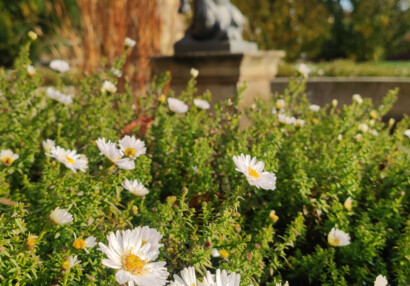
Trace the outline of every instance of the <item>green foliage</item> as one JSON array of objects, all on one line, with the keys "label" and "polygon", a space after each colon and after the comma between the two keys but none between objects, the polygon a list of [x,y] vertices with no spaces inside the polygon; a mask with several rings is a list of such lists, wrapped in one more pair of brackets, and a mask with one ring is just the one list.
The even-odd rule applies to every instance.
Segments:
[{"label": "green foliage", "polygon": [[[9,149],[20,156],[10,166],[0,165],[0,273],[3,285],[115,285],[114,271],[102,265],[103,254],[93,247],[88,254],[73,247],[74,237],[96,236],[97,241],[107,243],[106,235],[113,231],[146,225],[156,229],[164,236],[159,260],[167,262],[167,268],[171,275],[192,264],[201,275],[210,269],[224,269],[242,274],[241,285],[271,285],[287,280],[293,285],[372,285],[377,275],[384,274],[392,285],[409,285],[409,182],[410,139],[403,135],[410,123],[407,115],[394,129],[380,120],[394,102],[397,90],[390,92],[380,106],[374,106],[369,99],[346,106],[326,105],[316,112],[311,110],[304,94],[304,79],[294,79],[284,94],[274,96],[270,102],[258,101],[245,113],[250,122],[248,126],[239,126],[240,117],[245,116],[238,108],[241,92],[215,105],[211,111],[200,109],[191,103],[195,97],[210,100],[210,94],[197,95],[194,77],[178,97],[191,106],[187,113],[173,113],[168,106],[163,91],[170,74],[159,77],[152,85],[147,95],[141,98],[138,106],[131,105],[132,95],[127,87],[125,93],[101,93],[103,80],[117,81],[112,72],[84,76],[74,85],[75,93],[72,105],[65,105],[46,97],[38,75],[31,78],[27,72],[29,48],[26,44],[13,72],[7,76],[0,70],[0,150]],[[115,142],[123,136],[121,130],[136,118],[153,117],[148,133],[143,132],[143,125],[131,132],[145,141],[148,153],[137,158],[135,170],[124,170],[111,165],[100,154],[94,140],[104,137]],[[263,190],[250,185],[243,174],[237,171],[231,156],[249,153],[265,163],[265,170],[277,175],[276,190]],[[74,172],[44,154],[41,144],[47,138],[55,140],[58,145],[68,149],[75,149],[87,156],[89,168],[84,172]],[[327,235],[334,226],[351,235],[351,245],[333,248],[327,241]],[[125,179],[138,179],[150,190],[145,197],[134,196],[120,186]],[[52,225],[48,215],[57,207],[67,209],[74,217],[73,223],[65,225]],[[278,121],[278,113],[304,120],[304,126],[286,125]],[[63,264],[71,255],[77,255],[81,263],[69,270],[63,268]],[[286,102],[284,109],[271,113],[280,98]],[[343,204],[349,196],[353,201],[352,208],[347,210]],[[58,77],[57,88],[63,89],[65,79]],[[118,70],[124,62],[124,55],[114,65]],[[214,247],[224,257],[212,257]],[[358,124],[367,124],[369,130],[365,132]]]}]

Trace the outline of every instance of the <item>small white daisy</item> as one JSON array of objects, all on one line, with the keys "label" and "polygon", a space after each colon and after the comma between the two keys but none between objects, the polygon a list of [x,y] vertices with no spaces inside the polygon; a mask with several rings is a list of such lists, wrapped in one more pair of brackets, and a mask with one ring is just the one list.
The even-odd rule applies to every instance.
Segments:
[{"label": "small white daisy", "polygon": [[126,37],[124,42],[125,46],[131,48],[135,46],[136,45],[136,41],[128,37]]},{"label": "small white daisy", "polygon": [[175,280],[168,285],[172,286],[198,286],[199,282],[196,278],[195,268],[193,267],[185,267],[180,273],[181,276],[175,274],[173,275],[174,279]]},{"label": "small white daisy", "polygon": [[42,146],[45,152],[48,153],[50,152],[53,147],[55,147],[55,141],[50,139],[47,139],[42,142]]},{"label": "small white daisy", "polygon": [[121,149],[125,156],[131,159],[135,159],[141,155],[142,155],[146,154],[146,150],[145,143],[139,139],[136,139],[133,135],[132,137],[127,135],[120,140],[119,141],[119,145]]},{"label": "small white daisy", "polygon": [[309,109],[314,112],[318,112],[320,110],[320,106],[315,104],[313,104],[309,106]]},{"label": "small white daisy", "polygon": [[307,65],[303,63],[302,63],[297,66],[297,70],[301,75],[302,73],[303,77],[307,78],[311,71],[311,70],[308,65]]},{"label": "small white daisy", "polygon": [[357,94],[355,94],[352,96],[352,100],[359,104],[361,104],[363,101],[363,97],[362,99],[361,95]]},{"label": "small white daisy", "polygon": [[329,233],[328,236],[328,242],[330,245],[335,247],[346,246],[350,244],[350,238],[349,234],[346,233],[341,230],[337,229],[338,228],[333,227]]},{"label": "small white daisy", "polygon": [[71,223],[73,220],[73,216],[69,212],[64,209],[60,209],[58,206],[54,211],[52,211],[49,217],[55,224],[62,225],[69,223]]},{"label": "small white daisy", "polygon": [[29,65],[27,67],[27,71],[28,73],[31,77],[35,75],[36,71],[34,67],[35,66]]},{"label": "small white daisy", "polygon": [[77,238],[75,234],[74,233],[74,237],[75,239],[73,245],[74,248],[78,250],[84,249],[87,254],[89,254],[89,250],[86,248],[93,248],[96,244],[97,246],[96,238],[93,236],[91,236],[84,240],[81,238]]},{"label": "small white daisy", "polygon": [[195,69],[196,68],[191,68],[190,73],[193,78],[197,78],[199,74],[199,70]]},{"label": "small white daisy", "polygon": [[122,159],[123,155],[122,151],[117,148],[115,143],[108,141],[107,143],[105,138],[99,138],[99,139],[95,141],[99,149],[101,154],[105,155],[111,162],[115,164],[122,169],[131,170],[135,168],[135,164],[134,161],[133,161],[128,158],[123,158]]},{"label": "small white daisy", "polygon": [[129,191],[136,196],[140,196],[141,197],[147,195],[149,192],[144,186],[142,183],[138,182],[138,180],[130,180],[126,179],[121,185],[124,186],[122,187]]},{"label": "small white daisy", "polygon": [[150,251],[151,245],[149,242],[142,245],[141,233],[135,230],[124,230],[122,231],[112,232],[107,236],[108,246],[107,246],[100,242],[98,249],[107,255],[108,259],[103,259],[102,263],[107,267],[112,268],[117,270],[116,275],[116,281],[120,284],[128,283],[128,286],[133,286],[137,285],[144,286],[161,286],[166,284],[168,275],[169,275],[165,266],[166,262],[153,262],[153,258],[158,255],[157,251]]},{"label": "small white daisy", "polygon": [[275,173],[263,172],[264,166],[264,162],[260,161],[256,161],[256,157],[251,158],[251,156],[242,154],[239,156],[233,156],[233,159],[236,166],[236,170],[243,173],[246,177],[250,185],[256,186],[256,187],[269,190],[275,190],[276,186],[276,178]]},{"label": "small white daisy", "polygon": [[384,286],[388,285],[388,281],[385,276],[379,275],[376,278],[375,283],[374,281],[374,286]]},{"label": "small white daisy", "polygon": [[366,133],[369,129],[368,125],[363,123],[358,125],[358,130],[362,132],[362,133]]},{"label": "small white daisy", "polygon": [[50,98],[58,101],[64,104],[72,104],[73,100],[71,96],[64,94],[61,92],[57,90],[52,87],[48,87],[46,91],[46,96]]},{"label": "small white daisy", "polygon": [[103,83],[102,87],[101,88],[101,92],[104,93],[108,92],[111,93],[115,93],[117,91],[117,87],[111,82],[107,80],[106,79]]},{"label": "small white daisy", "polygon": [[168,100],[168,103],[169,107],[173,112],[178,113],[185,113],[188,111],[188,107],[185,103],[178,99],[169,97],[167,100]]},{"label": "small white daisy", "polygon": [[217,269],[216,271],[216,275],[212,275],[208,270],[206,273],[206,277],[205,275],[204,280],[201,286],[239,286],[241,278],[240,274],[236,274],[235,271],[228,275],[228,273],[224,270]]},{"label": "small white daisy", "polygon": [[408,129],[404,131],[404,135],[408,137],[409,139],[410,137],[410,129]]},{"label": "small white daisy", "polygon": [[221,256],[220,255],[220,254],[218,250],[219,249],[213,248],[211,252],[211,256],[216,258]]},{"label": "small white daisy", "polygon": [[79,261],[76,254],[75,256],[69,256],[68,260],[64,261],[62,266],[63,266],[64,269],[69,270],[75,266],[81,263],[80,259]]},{"label": "small white daisy", "polygon": [[58,161],[63,164],[68,168],[75,172],[79,170],[83,172],[88,168],[88,161],[85,155],[81,155],[76,153],[76,150],[65,150],[65,149],[58,146],[56,146],[51,148],[50,153],[47,153],[46,155],[54,158]]},{"label": "small white daisy", "polygon": [[63,73],[69,70],[70,69],[69,65],[66,61],[57,59],[58,60],[52,60],[49,65],[50,68],[59,72]]},{"label": "small white daisy", "polygon": [[0,160],[2,164],[6,166],[10,166],[13,162],[19,158],[19,155],[14,153],[13,152],[13,151],[6,149],[8,150],[1,150],[0,153]]},{"label": "small white daisy", "polygon": [[278,114],[278,120],[280,123],[290,125],[295,123],[296,119],[295,117],[291,117],[284,114]]},{"label": "small white daisy", "polygon": [[202,109],[206,110],[210,108],[210,106],[209,102],[204,100],[198,99],[194,99],[194,105],[201,109]]}]

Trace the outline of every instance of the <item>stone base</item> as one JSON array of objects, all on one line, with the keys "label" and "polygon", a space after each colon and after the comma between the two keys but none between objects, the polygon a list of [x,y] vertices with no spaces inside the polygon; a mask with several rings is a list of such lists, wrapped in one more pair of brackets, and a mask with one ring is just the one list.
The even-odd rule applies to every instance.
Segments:
[{"label": "stone base", "polygon": [[220,41],[215,40],[205,41],[196,41],[189,37],[185,37],[179,41],[174,44],[174,51],[175,55],[184,55],[206,52],[234,53],[255,52],[259,49],[255,42],[239,41],[230,40]]},{"label": "stone base", "polygon": [[172,75],[171,84],[171,89],[175,91],[177,95],[185,88],[190,77],[190,72],[191,68],[195,68],[199,70],[199,75],[197,79],[198,96],[208,90],[212,93],[212,98],[214,102],[226,99],[232,96],[245,81],[247,88],[242,97],[240,104],[241,107],[249,107],[258,95],[265,99],[269,99],[271,94],[270,83],[277,73],[278,64],[285,55],[284,51],[258,51],[247,53],[238,53],[234,54],[217,52],[213,53],[199,53],[188,55],[180,55],[160,57],[153,57],[152,62],[153,74],[158,74],[170,70]]}]

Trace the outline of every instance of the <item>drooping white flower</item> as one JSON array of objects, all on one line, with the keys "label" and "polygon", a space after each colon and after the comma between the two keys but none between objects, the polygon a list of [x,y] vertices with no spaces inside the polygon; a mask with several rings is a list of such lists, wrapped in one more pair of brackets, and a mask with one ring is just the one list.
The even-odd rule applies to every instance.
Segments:
[{"label": "drooping white flower", "polygon": [[363,97],[362,99],[361,95],[357,94],[355,94],[352,96],[352,100],[359,104],[361,104],[363,101]]},{"label": "drooping white flower", "polygon": [[404,131],[404,135],[410,138],[410,129],[408,129]]},{"label": "drooping white flower", "polygon": [[70,69],[69,65],[66,61],[57,59],[58,60],[52,60],[49,65],[50,68],[57,71],[62,73],[68,71]]},{"label": "drooping white flower", "polygon": [[368,125],[363,123],[358,125],[358,130],[362,132],[362,133],[366,133],[369,129]]},{"label": "drooping white flower", "polygon": [[36,71],[34,67],[35,66],[29,65],[27,67],[27,72],[31,77],[35,75]]},{"label": "drooping white flower", "polygon": [[374,286],[386,286],[388,283],[388,281],[385,276],[379,275],[376,278],[375,283],[374,281]]},{"label": "drooping white flower", "polygon": [[330,245],[335,247],[346,246],[350,244],[350,238],[349,234],[346,233],[341,230],[337,229],[338,228],[333,227],[329,233],[328,236],[328,242]]},{"label": "drooping white flower", "polygon": [[87,254],[89,253],[89,250],[86,248],[93,248],[96,244],[97,246],[96,238],[93,236],[91,236],[84,240],[81,238],[77,238],[75,234],[74,233],[74,237],[75,239],[73,245],[74,248],[78,250],[84,249]]},{"label": "drooping white flower", "polygon": [[144,196],[150,192],[144,187],[145,186],[141,183],[137,181],[139,180],[125,180],[121,185],[127,190],[129,191],[136,196]]},{"label": "drooping white flower", "polygon": [[51,148],[50,153],[46,153],[46,155],[56,159],[58,161],[63,164],[68,168],[75,172],[79,170],[83,172],[88,168],[88,161],[85,155],[78,154],[77,155],[76,150],[65,150],[64,148],[57,146],[55,146]]},{"label": "drooping white flower", "polygon": [[196,278],[195,268],[193,267],[185,267],[180,273],[181,276],[174,274],[174,281],[169,284],[171,286],[195,286],[199,285],[199,281]]},{"label": "drooping white flower", "polygon": [[42,146],[45,152],[48,153],[50,152],[53,147],[55,147],[55,141],[50,139],[47,139],[42,142]]},{"label": "drooping white flower", "polygon": [[278,114],[278,120],[280,123],[290,125],[295,123],[296,119],[295,117],[291,117],[284,114]]},{"label": "drooping white flower", "polygon": [[46,91],[46,96],[50,98],[58,101],[64,104],[72,104],[73,100],[71,96],[64,94],[61,92],[57,90],[52,87],[48,87]]},{"label": "drooping white flower", "polygon": [[79,261],[76,254],[75,256],[69,256],[68,260],[64,261],[63,264],[63,268],[66,268],[64,269],[69,270],[75,266],[81,263],[80,259]]},{"label": "drooping white flower", "polygon": [[204,100],[198,99],[194,99],[194,104],[199,108],[206,110],[210,108],[210,106],[209,102]]},{"label": "drooping white flower", "polygon": [[58,206],[54,211],[52,211],[49,217],[55,224],[62,225],[69,223],[71,223],[73,220],[73,216],[69,212],[64,209],[60,209]]},{"label": "drooping white flower", "polygon": [[263,172],[264,166],[264,162],[260,161],[256,161],[256,157],[251,158],[251,156],[242,154],[239,156],[233,156],[233,159],[236,166],[236,170],[243,173],[246,177],[250,185],[256,186],[256,187],[269,190],[275,190],[276,186],[276,178],[275,173]]},{"label": "drooping white flower", "polygon": [[190,73],[193,78],[197,78],[199,74],[199,70],[195,69],[196,68],[191,68]]},{"label": "drooping white flower", "polygon": [[311,71],[311,70],[308,65],[307,65],[303,63],[302,63],[297,66],[297,71],[303,75],[303,77],[307,78]]},{"label": "drooping white flower", "polygon": [[115,93],[117,91],[117,87],[111,82],[107,80],[106,79],[103,83],[102,87],[101,88],[101,92],[104,93],[108,92],[111,93]]},{"label": "drooping white flower", "polygon": [[13,152],[13,151],[7,149],[5,150],[1,150],[0,153],[0,160],[2,164],[6,166],[10,166],[13,162],[19,158],[19,155],[14,153]]},{"label": "drooping white flower", "polygon": [[182,101],[175,98],[168,97],[168,103],[169,107],[173,112],[178,113],[186,113],[188,110],[188,106],[183,102]]},{"label": "drooping white flower", "polygon": [[135,46],[136,45],[136,41],[128,37],[126,37],[124,42],[125,46],[131,48]]},{"label": "drooping white flower", "polygon": [[145,143],[139,139],[135,138],[134,136],[130,136],[126,135],[120,140],[119,141],[119,145],[121,149],[125,156],[133,160],[142,155],[146,154],[146,150]]},{"label": "drooping white flower", "polygon": [[217,269],[216,271],[216,275],[212,275],[208,270],[205,275],[203,283],[199,285],[201,286],[239,286],[241,277],[240,274],[236,274],[235,271],[228,275],[228,273],[224,270]]},{"label": "drooping white flower", "polygon": [[117,148],[115,143],[108,141],[107,143],[105,138],[99,138],[99,139],[95,141],[99,149],[101,154],[105,155],[111,162],[115,164],[122,169],[131,170],[135,168],[135,164],[133,160],[131,160],[128,158],[123,158],[122,159],[123,155],[122,151]]},{"label": "drooping white flower", "polygon": [[315,104],[313,104],[309,106],[309,109],[314,112],[318,112],[320,110],[320,106]]},{"label": "drooping white flower", "polygon": [[157,251],[150,251],[151,245],[149,242],[142,245],[141,233],[135,230],[124,230],[122,231],[112,232],[107,236],[108,246],[107,246],[100,242],[98,249],[107,255],[108,259],[103,259],[102,263],[107,267],[112,268],[117,270],[116,275],[116,281],[120,284],[128,283],[129,286],[139,285],[144,286],[161,286],[166,284],[166,280],[169,275],[165,266],[166,262],[153,262],[153,257],[158,256]]}]

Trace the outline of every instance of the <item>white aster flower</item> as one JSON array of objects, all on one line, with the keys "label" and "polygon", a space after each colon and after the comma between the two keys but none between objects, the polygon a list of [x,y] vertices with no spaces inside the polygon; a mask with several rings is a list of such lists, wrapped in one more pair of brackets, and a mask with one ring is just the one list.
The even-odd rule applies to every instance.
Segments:
[{"label": "white aster flower", "polygon": [[30,76],[34,76],[36,72],[35,68],[33,67],[35,66],[29,65],[27,67],[27,72]]},{"label": "white aster flower", "polygon": [[133,230],[135,232],[140,234],[141,236],[142,242],[142,246],[144,246],[147,242],[151,245],[148,251],[152,252],[153,251],[157,253],[157,255],[153,255],[153,259],[154,261],[157,257],[159,253],[159,249],[164,246],[162,245],[164,244],[159,243],[162,238],[162,234],[155,229],[151,228],[147,226],[142,226],[144,227],[138,227]]},{"label": "white aster flower", "polygon": [[311,71],[311,70],[308,65],[307,65],[303,63],[302,63],[297,66],[297,71],[303,75],[303,77],[307,78]]},{"label": "white aster flower", "polygon": [[55,224],[62,225],[69,223],[71,223],[73,220],[73,216],[69,212],[64,209],[60,209],[58,206],[54,211],[52,211],[49,217]]},{"label": "white aster flower", "polygon": [[140,196],[140,197],[144,196],[150,192],[144,187],[145,186],[141,183],[137,181],[139,180],[132,180],[132,181],[127,179],[121,184],[123,188],[124,188],[129,191],[136,196]]},{"label": "white aster flower", "polygon": [[58,101],[64,104],[72,104],[73,101],[71,96],[65,94],[57,90],[52,87],[48,87],[46,91],[46,96],[50,98]]},{"label": "white aster flower", "polygon": [[75,256],[71,256],[67,259],[69,260],[64,261],[62,266],[67,270],[69,270],[75,266],[81,263],[80,259],[79,261],[76,254]]},{"label": "white aster flower", "polygon": [[127,135],[120,140],[119,141],[119,145],[121,149],[125,156],[131,159],[135,159],[141,155],[142,155],[146,154],[146,150],[145,143],[139,139],[136,139],[133,135],[132,137]]},{"label": "white aster flower", "polygon": [[193,78],[197,78],[199,74],[199,70],[195,69],[196,68],[191,68],[190,73]]},{"label": "white aster flower", "polygon": [[194,104],[199,108],[206,110],[210,108],[210,106],[209,102],[204,100],[198,99],[194,99]]},{"label": "white aster flower", "polygon": [[208,270],[207,272],[203,282],[200,286],[239,286],[241,277],[240,274],[237,274],[233,272],[232,273],[228,275],[228,273],[224,270],[217,269],[216,271],[216,275],[212,275]]},{"label": "white aster flower", "polygon": [[50,68],[57,71],[62,73],[68,71],[70,69],[69,65],[66,61],[57,59],[58,60],[52,60],[49,65]]},{"label": "white aster flower", "polygon": [[121,70],[117,69],[116,70],[113,66],[110,70],[117,78],[119,78],[123,75],[122,74]]},{"label": "white aster flower", "polygon": [[188,107],[185,103],[178,99],[169,97],[167,100],[168,100],[168,103],[169,107],[173,112],[178,113],[185,113],[188,111]]},{"label": "white aster flower", "polygon": [[0,160],[2,164],[6,166],[10,166],[13,162],[19,158],[19,155],[14,153],[13,152],[13,151],[7,149],[5,150],[1,150],[0,153]]},{"label": "white aster flower", "polygon": [[264,162],[260,161],[256,161],[256,157],[251,158],[251,156],[242,154],[239,156],[233,156],[233,159],[236,166],[236,170],[243,173],[246,177],[250,185],[256,186],[256,187],[269,190],[275,190],[276,186],[276,178],[275,173],[263,172],[264,166]]},{"label": "white aster flower", "polygon": [[388,281],[385,276],[379,275],[376,278],[375,283],[374,281],[374,286],[386,286],[388,283]]},{"label": "white aster flower", "polygon": [[193,267],[185,267],[180,273],[181,276],[174,274],[174,281],[169,284],[171,286],[198,286],[199,282],[196,278],[195,268]]},{"label": "white aster flower", "polygon": [[141,233],[135,230],[122,230],[124,231],[111,232],[107,237],[108,243],[108,247],[102,243],[99,243],[99,250],[106,254],[109,259],[103,259],[102,263],[107,267],[112,268],[117,270],[116,275],[116,281],[120,284],[128,283],[129,286],[141,285],[160,286],[165,285],[167,281],[166,280],[169,275],[165,266],[166,262],[153,262],[153,257],[158,256],[157,251],[150,251],[151,245],[149,242],[142,245]]},{"label": "white aster flower", "polygon": [[346,233],[341,230],[337,229],[338,228],[333,227],[329,233],[328,236],[328,242],[330,245],[335,247],[346,246],[350,244],[350,238],[349,234]]},{"label": "white aster flower", "polygon": [[338,100],[337,99],[333,99],[331,103],[332,106],[335,107],[338,105]]},{"label": "white aster flower", "polygon": [[357,94],[355,94],[352,96],[352,100],[359,104],[361,104],[363,101],[363,97],[362,99],[361,95]]},{"label": "white aster flower", "polygon": [[111,93],[115,93],[117,91],[117,87],[111,82],[107,80],[106,79],[103,83],[102,87],[101,88],[101,92],[104,93],[108,92]]},{"label": "white aster flower", "polygon": [[136,41],[128,37],[126,37],[124,42],[125,46],[131,48],[135,46],[136,45]]},{"label": "white aster flower", "polygon": [[280,123],[290,125],[295,123],[296,119],[295,117],[291,117],[284,114],[278,114],[278,120]]},{"label": "white aster flower", "polygon": [[298,127],[303,127],[305,124],[305,120],[300,119],[296,119],[294,123],[295,126]]},{"label": "white aster flower", "polygon": [[410,129],[408,129],[404,131],[404,135],[410,138]]},{"label": "white aster flower", "polygon": [[50,139],[47,139],[42,142],[42,146],[45,152],[48,153],[50,152],[53,147],[55,147],[55,141]]},{"label": "white aster flower", "polygon": [[86,248],[93,248],[96,244],[97,246],[96,238],[93,236],[91,236],[84,240],[81,238],[77,238],[75,234],[74,233],[74,237],[75,239],[73,245],[74,248],[78,250],[83,249],[84,249],[87,254],[89,253],[89,250]]},{"label": "white aster flower", "polygon": [[320,110],[320,106],[315,104],[313,104],[309,106],[309,109],[314,112],[318,112]]},{"label": "white aster flower", "polygon": [[358,126],[358,130],[362,132],[362,133],[366,133],[369,129],[368,125],[363,123],[364,124],[359,124]]},{"label": "white aster flower", "polygon": [[215,257],[220,257],[220,254],[218,250],[219,249],[213,248],[211,252],[211,256],[217,258]]},{"label": "white aster flower", "polygon": [[285,108],[287,104],[285,100],[284,99],[280,99],[276,101],[276,107],[277,109],[281,109]]},{"label": "white aster flower", "polygon": [[122,169],[131,170],[135,168],[135,164],[134,161],[133,161],[128,158],[123,158],[122,159],[123,155],[122,151],[117,148],[115,143],[108,141],[107,143],[105,138],[99,138],[99,139],[95,141],[99,149],[101,154],[105,155],[111,162],[115,164]]},{"label": "white aster flower", "polygon": [[58,146],[55,146],[51,148],[50,153],[47,153],[46,155],[56,159],[58,161],[63,164],[68,168],[75,172],[79,170],[83,172],[88,168],[88,161],[85,155],[81,155],[76,153],[76,150],[65,150],[65,149]]}]

